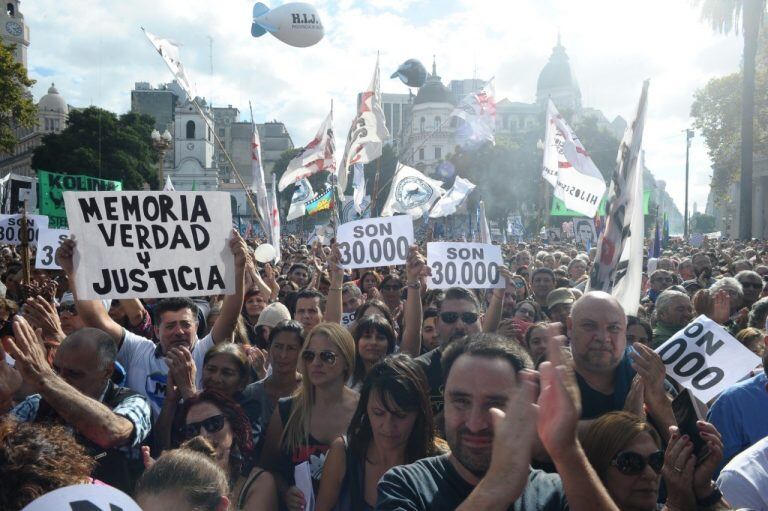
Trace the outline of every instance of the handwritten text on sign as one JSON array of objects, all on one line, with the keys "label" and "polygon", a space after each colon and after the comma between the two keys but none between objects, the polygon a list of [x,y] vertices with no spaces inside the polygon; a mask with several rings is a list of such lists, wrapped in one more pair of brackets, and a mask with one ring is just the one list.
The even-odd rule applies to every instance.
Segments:
[{"label": "handwritten text on sign", "polygon": [[[0,215],[0,244],[6,244],[17,245],[21,243],[22,237],[22,215],[17,214],[13,215]],[[48,217],[43,215],[27,215],[27,242],[34,246],[37,242],[39,231],[48,229]]]},{"label": "handwritten text on sign", "polygon": [[70,235],[70,231],[65,229],[48,229],[40,231],[37,246],[35,268],[50,270],[61,269],[55,261],[55,253],[59,246],[64,240],[68,239]]},{"label": "handwritten text on sign", "polygon": [[364,219],[345,223],[339,226],[337,232],[337,238],[341,255],[341,265],[346,269],[365,268],[404,264],[408,255],[409,247],[414,241],[413,222],[409,215],[400,215],[391,217]]},{"label": "handwritten text on sign", "polygon": [[218,192],[65,192],[64,197],[70,229],[78,244],[73,260],[76,270],[76,283],[79,297],[86,299],[187,296],[234,293],[234,257],[228,245],[232,225],[229,193]]},{"label": "handwritten text on sign", "polygon": [[479,243],[432,242],[427,244],[427,256],[428,264],[431,269],[431,278],[428,288],[443,289],[453,287],[462,287],[476,289],[505,288],[505,281],[500,272],[503,262],[500,247],[495,245]]},{"label": "handwritten text on sign", "polygon": [[705,316],[701,315],[659,347],[656,351],[666,366],[667,375],[692,392],[697,398],[706,403],[723,391],[740,380],[761,363],[760,358],[734,338],[721,326]]}]

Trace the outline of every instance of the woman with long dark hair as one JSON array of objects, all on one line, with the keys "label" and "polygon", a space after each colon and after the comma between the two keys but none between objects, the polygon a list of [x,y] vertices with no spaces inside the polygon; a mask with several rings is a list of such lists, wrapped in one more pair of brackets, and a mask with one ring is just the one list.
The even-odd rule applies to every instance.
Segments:
[{"label": "woman with long dark hair", "polygon": [[363,381],[370,369],[387,355],[393,353],[396,347],[396,335],[390,324],[383,316],[378,315],[364,316],[360,321],[357,321],[353,332],[353,338],[355,342],[356,353],[355,370],[348,384],[353,390],[358,390],[362,387]]},{"label": "woman with long dark hair", "polygon": [[376,502],[377,484],[382,475],[394,466],[411,463],[425,457],[436,455],[442,450],[436,440],[426,377],[420,366],[407,355],[393,355],[383,359],[370,370],[363,385],[359,402],[346,436],[335,441],[328,454],[317,499],[316,511],[373,510]]}]

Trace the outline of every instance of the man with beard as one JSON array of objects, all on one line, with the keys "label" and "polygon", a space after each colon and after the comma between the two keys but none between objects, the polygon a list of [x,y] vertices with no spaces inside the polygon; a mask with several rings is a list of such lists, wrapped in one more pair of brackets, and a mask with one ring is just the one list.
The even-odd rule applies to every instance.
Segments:
[{"label": "man with beard", "polygon": [[[586,458],[576,438],[579,407],[573,396],[578,393],[572,374],[561,362],[558,339],[549,339],[549,361],[542,364],[540,376],[528,370],[532,365],[529,357],[519,345],[493,334],[479,334],[455,341],[444,352],[445,431],[451,454],[427,458],[388,470],[379,483],[376,509],[381,511],[472,510],[600,510],[617,509]],[[532,449],[538,434],[556,466],[558,474],[548,474],[530,467]]]},{"label": "man with beard", "polygon": [[[708,289],[711,285],[715,283],[715,279],[712,276],[712,263],[708,255],[704,253],[696,253],[692,257],[693,270],[696,278],[693,281],[699,285],[701,289]],[[691,281],[686,281],[682,285],[687,289],[686,283],[691,282]]]},{"label": "man with beard", "polygon": [[[169,364],[194,364],[196,368],[196,387],[201,389],[203,360],[207,351],[217,343],[229,341],[233,332],[244,301],[244,271],[247,254],[247,249],[244,241],[234,229],[228,246],[234,255],[235,269],[235,293],[224,298],[219,317],[208,335],[198,341],[197,335],[198,323],[197,305],[189,298],[169,298],[158,301],[153,313],[154,330],[158,343],[128,331],[110,317],[100,301],[88,300],[75,300],[77,311],[85,326],[99,329],[110,335],[118,348],[117,360],[125,368],[127,375],[126,386],[148,398],[152,407],[154,418],[158,416],[163,403],[168,382]],[[75,240],[65,240],[57,250],[56,260],[68,277],[73,294],[77,297],[73,254],[76,249]]]}]

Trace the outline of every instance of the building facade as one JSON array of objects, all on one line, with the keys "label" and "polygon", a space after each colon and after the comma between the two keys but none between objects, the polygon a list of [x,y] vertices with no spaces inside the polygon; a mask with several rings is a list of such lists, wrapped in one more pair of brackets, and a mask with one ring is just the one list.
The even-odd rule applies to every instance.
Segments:
[{"label": "building facade", "polygon": [[214,191],[218,189],[219,180],[217,167],[214,162],[214,144],[212,128],[208,126],[213,126],[212,114],[204,99],[197,97],[197,103],[201,108],[203,116],[188,99],[175,108],[174,119],[173,169],[166,170],[165,175],[170,177],[176,190]]},{"label": "building facade", "polygon": [[1,3],[5,6],[0,12],[0,37],[5,45],[16,45],[14,55],[16,62],[21,63],[25,69],[28,69],[27,55],[30,42],[30,31],[24,20],[24,16],[19,9],[20,0],[5,0]]}]

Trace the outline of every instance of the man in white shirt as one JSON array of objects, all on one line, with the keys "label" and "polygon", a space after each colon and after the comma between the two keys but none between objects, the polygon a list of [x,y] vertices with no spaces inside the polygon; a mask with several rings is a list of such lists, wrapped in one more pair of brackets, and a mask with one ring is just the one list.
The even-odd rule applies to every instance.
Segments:
[{"label": "man in white shirt", "polygon": [[717,483],[725,498],[733,508],[746,508],[751,510],[768,511],[768,436],[738,455],[729,462],[721,472],[718,478]]},{"label": "man in white shirt", "polygon": [[[193,361],[196,368],[196,387],[201,388],[203,358],[207,351],[217,343],[229,341],[243,305],[244,295],[244,270],[248,252],[244,241],[237,231],[233,231],[229,246],[234,255],[236,288],[234,294],[226,296],[222,305],[220,316],[207,336],[198,341],[197,334],[198,323],[197,306],[190,298],[170,298],[162,300],[156,305],[154,313],[154,330],[158,343],[127,331],[112,319],[99,301],[75,300],[77,311],[85,326],[97,328],[109,334],[118,346],[118,360],[127,372],[126,386],[149,398],[154,417],[159,414],[164,399],[169,369],[166,361],[169,354],[179,360],[188,362]],[[66,273],[75,296],[75,271],[72,258],[76,246],[74,240],[65,240],[57,251],[56,261]],[[124,304],[131,300],[122,300]]]}]

